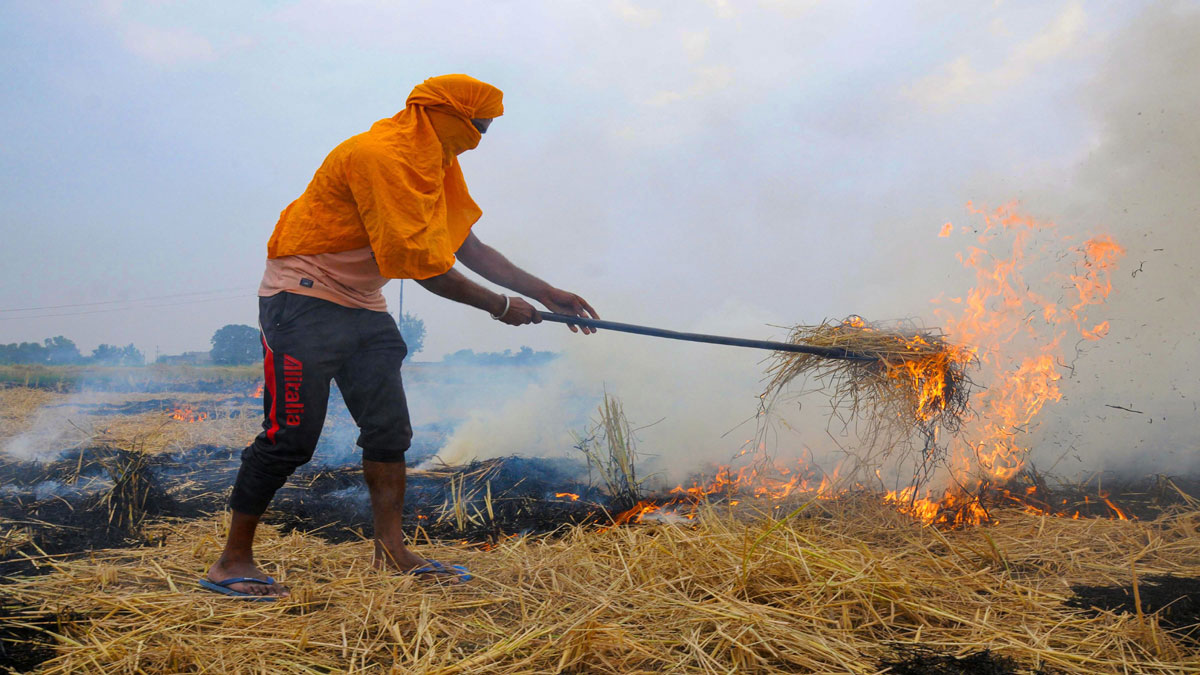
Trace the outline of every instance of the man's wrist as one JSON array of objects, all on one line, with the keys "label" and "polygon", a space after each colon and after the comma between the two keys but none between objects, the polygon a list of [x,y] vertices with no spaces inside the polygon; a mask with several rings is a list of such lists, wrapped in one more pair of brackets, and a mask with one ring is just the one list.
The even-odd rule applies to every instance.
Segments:
[{"label": "man's wrist", "polygon": [[494,293],[484,308],[493,318],[497,318],[502,317],[510,305],[510,301],[506,295]]},{"label": "man's wrist", "polygon": [[531,293],[528,295],[544,305],[549,306],[549,302],[552,298],[552,294],[555,288],[546,282],[542,282],[541,287],[537,289],[537,293]]},{"label": "man's wrist", "polygon": [[511,304],[511,297],[502,294],[498,296],[502,299],[502,303],[498,310],[490,312],[491,318],[498,320],[502,319],[507,314]]}]

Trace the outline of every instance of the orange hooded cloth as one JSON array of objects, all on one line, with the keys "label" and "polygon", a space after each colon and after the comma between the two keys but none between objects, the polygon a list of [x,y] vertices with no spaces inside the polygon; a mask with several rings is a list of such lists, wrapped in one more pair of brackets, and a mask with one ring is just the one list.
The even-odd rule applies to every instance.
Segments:
[{"label": "orange hooded cloth", "polygon": [[502,91],[488,84],[462,74],[433,77],[413,89],[402,112],[374,124],[368,131],[344,141],[329,154],[302,195],[283,211],[268,244],[268,258],[341,252],[370,246],[383,277],[423,279],[444,273],[454,265],[456,253],[483,212],[469,195],[456,154],[475,147],[482,138],[470,119],[502,116]]}]

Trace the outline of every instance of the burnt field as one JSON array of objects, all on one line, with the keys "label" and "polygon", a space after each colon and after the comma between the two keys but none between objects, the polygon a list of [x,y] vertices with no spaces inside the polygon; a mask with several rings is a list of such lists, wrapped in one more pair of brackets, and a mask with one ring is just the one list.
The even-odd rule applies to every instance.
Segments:
[{"label": "burnt field", "polygon": [[815,472],[801,480],[755,471],[706,470],[675,490],[650,490],[579,458],[506,457],[453,466],[429,462],[454,427],[448,422],[417,428],[408,483],[406,530],[422,556],[468,566],[477,580],[458,588],[370,570],[371,511],[354,451],[343,446],[353,423],[332,414],[324,446],[276,497],[260,534],[259,562],[294,591],[285,602],[247,604],[202,592],[195,583],[219,549],[226,523],[224,507],[243,446],[258,426],[258,401],[251,383],[224,391],[75,396],[21,388],[4,389],[1,433],[8,448],[45,442],[25,455],[0,457],[0,665],[16,672],[338,672],[350,670],[537,672],[766,672],[971,673],[1199,672],[1197,589],[1200,577],[1200,514],[1195,477],[1091,475],[1065,482],[1026,469],[1004,484],[982,486],[975,507],[987,515],[976,525],[955,524],[952,514],[932,526],[906,503],[862,487],[824,491]]}]

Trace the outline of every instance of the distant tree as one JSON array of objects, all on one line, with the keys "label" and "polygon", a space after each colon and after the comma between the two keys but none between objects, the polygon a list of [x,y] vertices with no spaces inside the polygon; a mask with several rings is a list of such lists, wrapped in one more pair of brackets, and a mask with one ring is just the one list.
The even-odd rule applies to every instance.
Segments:
[{"label": "distant tree", "polygon": [[0,363],[21,364],[39,364],[58,365],[78,363],[84,362],[84,358],[73,341],[62,336],[44,339],[42,343],[31,342],[15,343],[0,345]]},{"label": "distant tree", "polygon": [[405,313],[399,322],[399,328],[403,339],[408,347],[408,353],[410,356],[419,352],[423,349],[426,332],[425,324],[422,320],[411,314]]},{"label": "distant tree", "polygon": [[258,329],[247,325],[239,325],[231,324],[218,329],[211,338],[212,348],[210,352],[213,363],[219,365],[242,365],[254,363],[262,358],[262,349]]},{"label": "distant tree", "polygon": [[84,360],[82,355],[73,341],[62,336],[58,336],[51,338],[46,338],[43,343],[46,352],[45,359],[47,363],[56,365],[80,363]]},{"label": "distant tree", "polygon": [[92,353],[88,361],[97,365],[122,366],[140,366],[145,364],[145,355],[131,343],[123,347],[106,344],[99,345]]},{"label": "distant tree", "polygon": [[507,349],[503,352],[485,352],[477,353],[470,349],[463,349],[443,356],[443,363],[454,365],[492,366],[538,366],[546,364],[558,357],[558,353],[547,351],[535,351],[527,346],[522,346],[516,354]]},{"label": "distant tree", "polygon": [[123,347],[122,365],[133,366],[141,366],[146,364],[145,354],[131,343]]},{"label": "distant tree", "polygon": [[0,362],[11,364],[23,364],[46,363],[46,349],[42,344],[36,343],[25,342],[21,343],[11,343],[0,346]]}]

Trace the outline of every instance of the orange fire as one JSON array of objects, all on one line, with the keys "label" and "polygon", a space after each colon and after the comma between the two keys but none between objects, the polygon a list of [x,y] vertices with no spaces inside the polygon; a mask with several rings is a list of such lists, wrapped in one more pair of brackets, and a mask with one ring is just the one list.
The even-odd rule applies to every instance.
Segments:
[{"label": "orange fire", "polygon": [[189,423],[201,422],[209,418],[208,412],[194,411],[189,405],[182,408],[174,408],[170,415],[172,419],[183,421]]},{"label": "orange fire", "polygon": [[[964,297],[940,298],[936,315],[949,337],[979,362],[983,374],[977,379],[987,385],[971,397],[973,410],[961,431],[948,439],[948,483],[959,486],[936,497],[927,492],[919,496],[913,488],[886,494],[885,500],[926,523],[969,524],[989,520],[978,498],[987,486],[1004,485],[1024,467],[1029,448],[1025,437],[1046,405],[1063,398],[1059,387],[1074,335],[1085,340],[1099,340],[1109,332],[1108,321],[1090,322],[1087,311],[1103,304],[1112,290],[1111,274],[1125,251],[1111,236],[1098,236],[1072,247],[1068,237],[1055,235],[1055,226],[1023,215],[1013,203],[988,211],[967,206],[984,221],[976,241],[958,260],[975,274],[975,285]],[[1066,272],[1053,266],[1062,259],[1074,268]],[[922,391],[922,400],[936,401],[936,385],[932,394]],[[1127,515],[1110,503],[1115,518]],[[1008,495],[1013,502],[1023,503],[1018,496]],[[1060,516],[1066,512],[1042,511]],[[950,236],[945,228],[939,236]]]},{"label": "orange fire", "polygon": [[[962,262],[975,272],[976,283],[963,300],[950,300],[936,314],[950,337],[959,344],[968,345],[980,362],[987,387],[973,397],[975,413],[962,433],[950,440],[950,477],[956,485],[979,486],[983,480],[999,485],[1012,478],[1024,465],[1028,449],[1024,436],[1046,404],[1061,400],[1060,383],[1072,332],[1085,339],[1099,339],[1108,332],[1107,322],[1089,324],[1087,310],[1103,303],[1112,289],[1111,274],[1125,250],[1109,236],[1096,237],[1076,246],[1066,246],[1068,238],[1054,235],[1055,226],[1021,214],[1013,203],[987,212],[967,205],[984,219],[982,231]],[[1075,271],[1064,273],[1047,265],[1066,248]],[[1069,281],[1074,297],[1060,292]]]},{"label": "orange fire", "polygon": [[580,495],[576,494],[567,492],[559,492],[554,494],[556,498],[566,498],[572,501],[578,501]]},{"label": "orange fire", "polygon": [[689,520],[696,518],[700,505],[714,499],[722,499],[733,507],[747,499],[759,503],[764,502],[771,504],[794,494],[805,494],[821,499],[833,499],[840,494],[834,487],[837,481],[837,474],[824,475],[814,471],[809,463],[799,460],[794,467],[778,464],[760,457],[753,465],[734,469],[728,466],[719,467],[714,477],[706,482],[695,481],[691,486],[685,487],[681,484],[670,490],[668,498],[644,500],[614,518],[614,526],[629,523],[637,523],[654,514],[667,514]]},{"label": "orange fire", "polygon": [[264,383],[260,382],[255,390],[247,396],[254,398],[262,398],[264,391]]},{"label": "orange fire", "polygon": [[[1029,443],[1027,437],[1045,406],[1063,398],[1059,386],[1066,364],[1074,359],[1067,353],[1080,340],[1100,340],[1109,332],[1109,322],[1092,320],[1088,313],[1103,304],[1112,290],[1112,273],[1125,250],[1110,236],[1097,236],[1077,245],[1057,232],[1054,224],[1031,219],[1011,203],[989,211],[968,204],[969,211],[983,219],[975,242],[957,259],[975,275],[975,285],[963,296],[938,298],[935,313],[950,342],[963,346],[929,358],[888,366],[888,375],[900,386],[913,388],[918,394],[918,419],[929,420],[945,406],[947,398],[946,363],[935,363],[937,358],[978,363],[981,371],[972,378],[983,386],[972,395],[972,406],[960,429],[938,435],[947,447],[940,481],[957,487],[937,493],[914,486],[883,494],[883,501],[923,522],[953,527],[990,521],[982,501],[1020,505],[1028,512],[1079,518],[1081,511],[1036,504],[1032,489],[1019,495],[1002,488],[1025,466]],[[738,470],[723,466],[708,483],[676,487],[670,500],[643,502],[616,518],[620,522],[637,522],[656,510],[671,509],[680,512],[714,495],[778,500],[795,493],[811,493],[824,500],[860,486],[835,488],[837,481],[802,463],[797,467],[780,467],[763,458]],[[1131,517],[1104,495],[1099,496],[1115,519]],[[950,237],[955,229],[948,222],[937,236]]]}]

